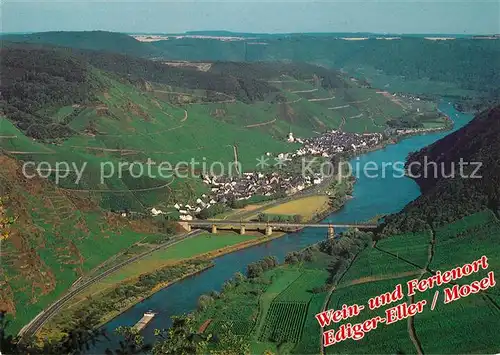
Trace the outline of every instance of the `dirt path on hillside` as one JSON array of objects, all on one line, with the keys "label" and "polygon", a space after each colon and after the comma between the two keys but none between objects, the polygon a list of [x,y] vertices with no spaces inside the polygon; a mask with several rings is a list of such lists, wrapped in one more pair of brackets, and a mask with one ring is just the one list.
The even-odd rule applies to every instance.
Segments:
[{"label": "dirt path on hillside", "polygon": [[420,275],[422,270],[417,270],[415,271],[410,271],[398,273],[383,275],[375,276],[375,275],[364,277],[350,281],[350,282],[336,288],[337,290],[345,288],[352,286],[368,283],[382,281],[387,280],[396,279],[408,276]]},{"label": "dirt path on hillside", "polygon": [[[425,274],[429,270],[429,266],[432,261],[434,254],[435,236],[435,232],[430,225],[431,231],[431,238],[430,240],[427,254],[428,254],[426,263],[423,267],[416,264],[406,259],[400,257],[391,252],[381,249],[374,244],[374,247],[378,250],[392,256],[396,258],[420,269],[417,273],[419,276],[418,280],[421,280]],[[408,332],[410,339],[415,347],[416,351],[419,355],[423,354],[422,346],[415,329],[414,322],[414,317],[407,317],[407,326]],[[410,304],[414,304],[414,295],[408,296],[408,300]]]},{"label": "dirt path on hillside", "polygon": [[5,152],[9,154],[15,155],[24,154],[39,154],[44,155],[55,154],[55,151],[46,152],[38,151],[12,151],[6,150]]},{"label": "dirt path on hillside", "polygon": [[326,98],[320,98],[308,99],[309,102],[313,102],[324,101],[331,100],[337,98],[334,96]]},{"label": "dirt path on hillside", "polygon": [[305,90],[290,91],[290,93],[307,93],[314,92],[318,91],[318,88],[313,89]]},{"label": "dirt path on hillside", "polygon": [[[415,318],[412,316],[408,317],[407,324],[408,332],[411,340],[416,350],[419,355],[423,354],[423,349],[420,341],[416,332],[414,322]],[[434,254],[434,248],[436,240],[435,236],[435,232],[431,225],[429,225],[431,229],[431,239],[428,248],[428,253],[427,261],[425,267],[421,270],[419,278],[419,282],[428,270],[433,258]],[[408,297],[410,304],[414,304],[414,295]]]},{"label": "dirt path on hillside", "polygon": [[301,97],[297,99],[296,100],[284,102],[284,104],[289,104],[298,102],[302,100],[303,98]]},{"label": "dirt path on hillside", "polygon": [[275,123],[277,119],[275,117],[273,120],[266,122],[255,124],[244,126],[246,128],[251,128],[263,126]]},{"label": "dirt path on hillside", "polygon": [[[269,83],[286,83],[295,82],[299,82],[299,80],[266,80],[258,79],[256,80],[261,80],[266,82]],[[314,78],[310,78],[312,79],[307,79],[301,80],[305,82],[310,82],[314,81]]]},{"label": "dirt path on hillside", "polygon": [[368,98],[364,100],[354,101],[348,103],[351,104],[362,103],[367,102],[371,100],[371,97]]},{"label": "dirt path on hillside", "polygon": [[182,118],[180,122],[185,122],[188,118],[188,111],[184,109],[184,115],[183,120]]},{"label": "dirt path on hillside", "polygon": [[181,153],[189,151],[193,151],[202,150],[206,148],[204,147],[200,147],[188,149],[177,151],[156,151],[144,150],[124,149],[102,148],[98,147],[84,146],[68,146],[72,148],[82,149],[95,150],[105,152],[116,152],[124,154],[137,154],[141,153],[158,154],[169,154],[169,155]]},{"label": "dirt path on hillside", "polygon": [[[332,295],[334,291],[335,291],[338,284],[340,282],[350,269],[357,259],[361,252],[360,250],[355,256],[349,265],[339,278],[332,286],[328,292],[326,296],[320,312],[322,312],[326,311]],[[324,355],[325,354],[323,342],[323,337],[324,327],[322,327],[319,335],[320,349],[320,355]]]},{"label": "dirt path on hillside", "polygon": [[341,105],[343,106],[339,106],[327,108],[330,110],[337,110],[339,109],[351,107],[350,105]]},{"label": "dirt path on hillside", "polygon": [[166,132],[182,128],[184,127],[184,124],[181,125],[162,130],[150,133],[143,133],[123,134],[117,135],[111,134],[101,133],[96,136],[115,137],[131,137],[139,135],[137,134],[142,134],[146,136],[157,135]]},{"label": "dirt path on hillside", "polygon": [[190,103],[190,105],[199,105],[216,104],[234,103],[236,102],[236,99],[232,99],[230,100],[218,101],[200,102],[194,103]]},{"label": "dirt path on hillside", "polygon": [[140,192],[144,192],[157,190],[165,188],[169,189],[171,191],[170,185],[175,181],[175,177],[171,181],[163,185],[155,187],[139,189],[128,189],[124,190],[108,189],[76,189],[60,188],[61,190],[73,192],[93,192],[104,193],[108,192],[115,193],[119,193]]},{"label": "dirt path on hillside", "polygon": [[342,121],[338,129],[340,130],[338,131],[343,131],[343,128],[346,123],[346,121],[345,117],[342,117]]}]

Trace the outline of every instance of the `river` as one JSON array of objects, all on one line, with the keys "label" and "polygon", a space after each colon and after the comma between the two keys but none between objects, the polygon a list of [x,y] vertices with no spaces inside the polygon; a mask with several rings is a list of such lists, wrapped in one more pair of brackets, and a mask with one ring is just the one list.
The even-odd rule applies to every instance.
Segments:
[{"label": "river", "polygon": [[[131,308],[104,326],[112,341],[99,343],[89,353],[103,353],[107,347],[116,348],[117,340],[112,331],[119,326],[132,326],[141,318],[144,312],[151,310],[158,312],[156,316],[142,332],[147,342],[153,339],[153,330],[170,327],[172,316],[187,313],[195,309],[199,295],[215,290],[220,290],[223,283],[237,272],[243,272],[248,264],[269,255],[274,255],[281,261],[288,252],[300,249],[325,238],[327,231],[322,229],[307,228],[297,233],[291,233],[267,243],[222,256],[214,260],[215,266],[199,274],[165,288]],[[360,174],[354,187],[353,198],[347,201],[344,207],[328,216],[324,221],[347,222],[360,222],[368,220],[377,215],[397,212],[403,208],[406,204],[419,196],[420,192],[417,184],[409,178],[405,177],[400,178],[394,177],[390,169],[385,169],[385,177],[373,178]],[[452,132],[448,131],[408,137],[393,145],[389,145],[380,150],[364,154],[350,161],[356,175],[356,167],[372,161],[380,166],[385,162],[404,162],[408,154],[433,143]],[[451,118],[455,123],[453,131],[458,129],[470,121],[473,116],[456,111],[452,104],[443,101],[439,106],[440,110]],[[378,172],[369,172],[373,176]]]}]

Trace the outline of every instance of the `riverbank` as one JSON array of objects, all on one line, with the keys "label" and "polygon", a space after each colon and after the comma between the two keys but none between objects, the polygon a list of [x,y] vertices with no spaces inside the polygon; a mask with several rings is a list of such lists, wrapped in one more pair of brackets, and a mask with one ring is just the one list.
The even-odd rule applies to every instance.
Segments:
[{"label": "riverbank", "polygon": [[[103,286],[96,285],[76,296],[74,301],[67,304],[56,316],[46,323],[37,334],[38,339],[48,339],[55,340],[60,339],[63,334],[63,330],[71,327],[78,319],[78,314],[95,314],[90,325],[93,328],[98,328],[114,319],[118,316],[161,290],[187,278],[200,273],[214,266],[212,260],[227,254],[269,242],[284,235],[286,233],[274,233],[270,236],[263,236],[255,232],[247,241],[242,242],[195,255],[191,257],[173,260],[148,272],[129,277],[110,285],[106,285],[106,278]],[[96,312],[96,306],[105,303],[114,305],[108,308],[98,307],[99,312]],[[168,279],[159,279],[155,275],[167,273]],[[136,291],[131,294],[129,290],[140,288],[140,293]],[[224,233],[221,235],[208,238],[225,238]],[[177,277],[172,279],[170,269]],[[131,264],[129,268],[137,268],[137,265]],[[118,276],[111,273],[112,278]],[[150,280],[158,280],[158,283]]]},{"label": "riverbank", "polygon": [[[96,292],[84,293],[78,296],[81,299],[69,304],[61,313],[66,313],[74,314],[78,312],[86,312],[92,305],[93,300],[101,301],[105,300],[110,293],[114,292],[121,287],[126,287],[132,285],[141,278],[165,269],[192,262],[201,261],[212,260],[228,254],[270,242],[285,235],[287,233],[274,233],[270,236],[263,236],[258,233],[247,233],[254,236],[254,238],[232,245],[198,254],[192,257],[168,261],[167,264],[152,269],[148,272],[129,277],[125,277],[119,282],[113,285],[101,288],[97,284],[93,287],[98,289]],[[113,309],[107,313],[101,311],[98,322],[92,327],[97,328],[111,321],[134,306],[150,297],[163,289],[194,275],[213,267],[213,264],[199,269],[192,270],[173,280],[162,281],[142,293],[140,297],[128,297],[126,305],[119,302],[113,302],[121,305],[118,309]],[[341,208],[350,197],[354,186],[355,178],[346,178],[342,183],[344,186],[342,195],[336,197],[336,204],[328,204],[329,208],[323,210],[312,218],[306,220],[309,222],[317,222],[321,220],[331,213]],[[46,324],[39,333],[41,337],[52,339],[57,338],[62,334],[56,330],[64,327],[60,326],[67,323],[67,314],[62,318],[59,314]],[[205,234],[211,238],[224,238],[222,231],[222,235],[211,235]],[[131,264],[127,268],[137,269],[137,265]],[[127,270],[122,270],[117,273],[127,274]],[[120,276],[114,275],[115,279]]]},{"label": "riverbank", "polygon": [[118,311],[112,312],[104,316],[99,324],[93,328],[98,328],[111,321],[118,316],[132,307],[150,297],[150,296],[164,288],[190,277],[194,276],[215,266],[213,262],[208,265],[201,267],[197,270],[189,272],[178,278],[171,281],[166,281],[159,284],[154,287],[147,293],[143,296],[140,297],[132,303],[122,308]]},{"label": "riverbank", "polygon": [[[196,308],[199,296],[213,290],[220,291],[225,282],[233,277],[236,272],[245,272],[246,266],[270,255],[276,256],[282,262],[288,253],[300,250],[325,239],[324,231],[312,228],[307,228],[301,231],[288,234],[264,244],[225,255],[214,260],[215,266],[200,274],[176,283],[161,290],[143,302],[130,309],[103,327],[110,335],[118,326],[133,325],[149,308],[162,315],[157,316],[142,334],[147,342],[152,342],[155,338],[151,329],[162,329],[170,327],[172,323],[171,317],[191,312]],[[367,221],[378,215],[385,215],[400,211],[407,203],[420,196],[420,191],[415,181],[403,176],[399,178],[389,174],[384,178],[374,179],[361,174],[355,184],[351,199],[347,199],[342,208],[326,217],[325,222],[334,221],[338,223],[346,223],[354,221]],[[358,162],[362,164],[372,161],[381,166],[383,162],[391,162],[404,161],[409,153],[417,151],[446,136],[449,132],[438,132],[433,134],[418,135],[400,140],[397,144],[390,144],[381,149],[358,156],[351,164]],[[452,132],[471,121],[472,116],[458,112],[448,102],[442,102],[439,107],[447,116],[452,118],[455,123]],[[109,343],[97,344],[88,353],[103,353],[108,346],[119,346],[118,337],[112,337]],[[319,303],[318,310],[322,307]]]}]

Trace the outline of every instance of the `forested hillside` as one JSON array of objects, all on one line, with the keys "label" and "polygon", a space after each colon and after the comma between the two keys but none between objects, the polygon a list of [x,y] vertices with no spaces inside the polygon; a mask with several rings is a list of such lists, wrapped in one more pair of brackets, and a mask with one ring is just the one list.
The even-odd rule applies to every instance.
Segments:
[{"label": "forested hillside", "polygon": [[[256,40],[245,41],[228,43],[214,40],[205,40],[185,39],[173,41],[161,41],[151,43],[162,51],[162,57],[179,60],[233,60],[262,61],[285,60],[318,63],[333,68],[344,68],[351,73],[358,73],[370,77],[373,82],[388,84],[402,91],[440,93],[435,84],[448,83],[465,90],[479,91],[479,95],[497,96],[500,85],[500,66],[497,59],[500,54],[500,40],[490,40],[459,39],[446,41],[432,41],[421,38],[404,37],[400,40],[386,40],[373,38],[361,41],[349,41],[338,39],[335,34],[319,36],[311,35],[294,35],[283,37],[278,36]],[[420,85],[406,85],[398,83],[400,79],[407,83],[414,80]],[[446,87],[451,95],[454,91]]]},{"label": "forested hillside", "polygon": [[[7,40],[29,43],[50,43],[58,46],[106,51],[142,57],[170,60],[191,61],[234,61],[241,62],[280,61],[305,62],[319,64],[327,67],[347,70],[350,74],[368,77],[375,86],[381,87],[387,85],[391,90],[438,95],[497,97],[500,84],[500,66],[497,59],[500,54],[500,40],[480,40],[469,38],[459,38],[452,40],[436,41],[410,36],[392,40],[386,36],[376,37],[366,34],[358,34],[370,39],[359,41],[349,41],[341,38],[354,36],[347,34],[301,34],[279,35],[253,35],[239,41],[222,41],[214,39],[181,38],[150,42],[140,42],[125,34],[95,31],[93,32],[52,32],[2,36]],[[229,32],[220,35],[231,35]]]},{"label": "forested hillside", "polygon": [[56,46],[77,48],[81,49],[96,50],[117,53],[127,54],[136,56],[149,57],[161,54],[155,47],[147,43],[138,42],[133,38],[126,34],[102,31],[51,31],[28,34],[4,35],[1,37],[3,40],[34,44],[52,44]]},{"label": "forested hillside", "polygon": [[91,72],[85,63],[60,51],[52,49],[26,48],[19,47],[7,48],[2,46],[0,53],[3,62],[0,67],[1,87],[0,110],[12,120],[29,136],[36,138],[49,138],[66,137],[72,135],[72,130],[67,126],[54,121],[43,109],[49,106],[65,106],[75,104],[89,104],[96,99],[95,94],[99,87],[99,83],[91,78]]},{"label": "forested hillside", "polygon": [[[408,205],[399,213],[387,218],[387,224],[383,234],[392,234],[402,232],[423,230],[429,224],[435,227],[452,222],[471,214],[488,208],[498,215],[500,206],[500,105],[479,113],[468,125],[428,147],[411,155],[407,162],[406,167],[411,169],[412,175],[420,177],[415,179],[424,194]],[[460,161],[468,164],[463,166],[463,178],[460,172]]]}]

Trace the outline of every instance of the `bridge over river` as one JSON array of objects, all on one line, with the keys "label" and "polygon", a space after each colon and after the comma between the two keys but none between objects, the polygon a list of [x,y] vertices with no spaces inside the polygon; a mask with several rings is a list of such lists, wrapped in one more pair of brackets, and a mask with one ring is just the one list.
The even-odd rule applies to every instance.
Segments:
[{"label": "bridge over river", "polygon": [[210,231],[215,234],[219,229],[234,230],[239,230],[240,234],[244,234],[248,230],[264,231],[265,235],[271,235],[275,231],[289,232],[296,231],[307,227],[312,228],[328,228],[328,235],[331,239],[335,234],[335,228],[349,228],[370,229],[374,229],[378,227],[378,224],[351,223],[344,223],[340,224],[334,223],[306,223],[284,222],[270,222],[248,221],[211,220],[193,220],[180,222],[183,227],[190,232],[193,227],[212,230]]}]

